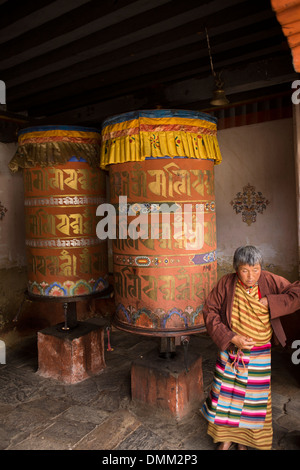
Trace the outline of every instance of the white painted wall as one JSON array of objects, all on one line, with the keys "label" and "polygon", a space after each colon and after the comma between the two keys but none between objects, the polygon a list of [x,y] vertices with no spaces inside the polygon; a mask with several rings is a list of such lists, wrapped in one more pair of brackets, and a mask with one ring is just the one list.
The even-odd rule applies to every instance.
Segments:
[{"label": "white painted wall", "polygon": [[[265,267],[271,271],[284,276],[292,281],[298,279],[298,253],[297,230],[296,185],[293,132],[293,119],[282,119],[256,124],[220,130],[217,135],[223,159],[222,163],[215,167],[215,182],[217,225],[218,259],[219,275],[232,271],[232,259],[235,249],[239,246],[247,244],[255,245],[261,249],[264,255]],[[270,202],[263,214],[257,214],[256,222],[248,226],[242,219],[241,214],[237,214],[230,203],[239,191],[249,183],[256,188],[256,192],[260,191]]]}]

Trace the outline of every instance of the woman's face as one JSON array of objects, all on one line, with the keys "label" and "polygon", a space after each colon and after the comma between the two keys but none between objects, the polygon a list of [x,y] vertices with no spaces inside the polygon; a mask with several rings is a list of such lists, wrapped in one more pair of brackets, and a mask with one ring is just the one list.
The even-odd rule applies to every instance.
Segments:
[{"label": "woman's face", "polygon": [[248,287],[250,287],[254,285],[258,280],[260,276],[261,272],[261,268],[260,264],[257,264],[253,266],[246,264],[239,266],[239,267],[237,272],[238,276],[242,282],[242,283]]}]

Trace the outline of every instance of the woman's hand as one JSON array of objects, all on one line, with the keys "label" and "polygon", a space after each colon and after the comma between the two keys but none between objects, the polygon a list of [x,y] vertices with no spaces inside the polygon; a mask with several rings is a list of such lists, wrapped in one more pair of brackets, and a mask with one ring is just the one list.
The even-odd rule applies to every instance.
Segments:
[{"label": "woman's hand", "polygon": [[231,341],[234,345],[241,349],[251,349],[255,344],[254,340],[251,338],[247,336],[239,335],[238,334],[234,336]]},{"label": "woman's hand", "polygon": [[269,305],[267,297],[265,296],[266,297],[262,297],[259,301],[261,304],[267,308],[269,308]]}]

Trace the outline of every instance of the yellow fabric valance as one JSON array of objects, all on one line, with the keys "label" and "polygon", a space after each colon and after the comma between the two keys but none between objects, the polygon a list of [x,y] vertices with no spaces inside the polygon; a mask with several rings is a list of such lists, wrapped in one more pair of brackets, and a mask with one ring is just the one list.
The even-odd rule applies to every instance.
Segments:
[{"label": "yellow fabric valance", "polygon": [[129,161],[141,161],[147,158],[172,157],[183,157],[214,160],[215,164],[221,163],[222,159],[217,139],[217,128],[215,118],[208,115],[191,111],[153,110],[127,113],[107,120],[103,123],[100,166],[105,169],[109,164],[123,163]]},{"label": "yellow fabric valance", "polygon": [[70,158],[75,157],[79,159],[83,159],[93,167],[99,166],[99,161],[101,141],[101,132],[95,129],[67,126],[41,126],[24,129],[19,133],[18,140],[18,147],[16,153],[10,162],[9,167],[12,172],[16,172],[20,168],[31,168],[35,166],[46,167],[66,163]]}]

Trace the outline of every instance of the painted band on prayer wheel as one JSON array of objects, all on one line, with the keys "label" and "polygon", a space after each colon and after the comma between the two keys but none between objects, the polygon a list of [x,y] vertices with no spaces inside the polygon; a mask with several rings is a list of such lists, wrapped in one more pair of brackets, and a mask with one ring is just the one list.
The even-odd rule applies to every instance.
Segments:
[{"label": "painted band on prayer wheel", "polygon": [[106,120],[103,124],[101,166],[109,166],[110,184],[110,202],[114,205],[117,218],[117,235],[113,242],[114,285],[116,304],[116,310],[113,322],[118,328],[138,334],[173,337],[203,331],[204,325],[202,310],[207,295],[217,281],[216,240],[216,221],[214,187],[214,164],[222,162],[216,136],[216,120],[210,116],[190,111],[156,110],[129,113]]},{"label": "painted band on prayer wheel", "polygon": [[96,235],[96,207],[106,201],[106,187],[105,172],[99,168],[99,157],[101,141],[101,134],[97,130],[86,128],[66,126],[43,126],[24,129],[19,135],[17,152],[10,164],[11,171],[17,171],[19,167],[23,168],[24,176],[26,245],[28,280],[28,292],[37,296],[62,297],[73,297],[87,295],[99,292],[108,287],[108,262],[107,243],[98,239]]}]

